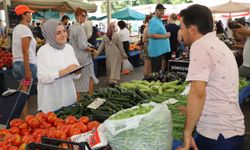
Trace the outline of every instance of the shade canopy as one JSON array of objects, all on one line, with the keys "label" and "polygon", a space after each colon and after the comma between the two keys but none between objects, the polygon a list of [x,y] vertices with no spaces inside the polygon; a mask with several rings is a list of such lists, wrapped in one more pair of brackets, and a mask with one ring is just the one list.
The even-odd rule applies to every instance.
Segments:
[{"label": "shade canopy", "polygon": [[[32,14],[32,18],[35,19],[53,19],[51,18],[55,19],[59,19],[61,16],[60,12],[52,11],[45,11],[43,12],[34,12],[36,13]],[[70,19],[70,20],[74,18],[74,14],[72,13],[63,13],[63,15],[67,15]]]},{"label": "shade canopy", "polygon": [[[141,13],[130,8],[127,7],[125,8],[112,13],[111,18],[117,19],[120,20],[143,20],[145,19],[145,15]],[[100,17],[95,20],[101,20],[107,18],[107,15]]]},{"label": "shade canopy", "polygon": [[[15,7],[17,5],[22,4],[26,5],[30,8],[36,11],[42,11],[46,10],[64,12],[71,12],[75,11],[77,7],[83,8],[84,9],[88,12],[94,12],[97,10],[97,6],[94,4],[87,3],[80,0],[10,0],[11,2],[11,6]],[[3,4],[2,1],[0,6],[3,10]]]},{"label": "shade canopy", "polygon": [[121,20],[143,20],[145,19],[145,15],[139,12],[127,7],[127,8],[117,11],[113,13],[112,14],[112,18],[118,19]]},{"label": "shade canopy", "polygon": [[214,13],[230,13],[245,12],[249,12],[250,10],[250,3],[245,3],[231,2],[232,1],[228,2],[227,3],[212,7],[210,7],[210,10]]}]

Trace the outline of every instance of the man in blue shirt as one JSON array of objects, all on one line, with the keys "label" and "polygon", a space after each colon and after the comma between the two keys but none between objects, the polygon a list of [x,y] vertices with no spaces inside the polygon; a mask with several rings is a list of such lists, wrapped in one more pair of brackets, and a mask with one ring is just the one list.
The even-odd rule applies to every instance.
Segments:
[{"label": "man in blue shirt", "polygon": [[168,32],[166,32],[166,30],[161,19],[163,16],[166,8],[161,4],[158,4],[156,7],[155,13],[154,17],[150,20],[148,28],[149,30],[149,41],[148,50],[149,56],[151,60],[151,64],[152,72],[159,72],[161,69],[162,62],[163,56],[166,52],[170,52],[171,51],[170,46],[169,37],[172,35]]}]

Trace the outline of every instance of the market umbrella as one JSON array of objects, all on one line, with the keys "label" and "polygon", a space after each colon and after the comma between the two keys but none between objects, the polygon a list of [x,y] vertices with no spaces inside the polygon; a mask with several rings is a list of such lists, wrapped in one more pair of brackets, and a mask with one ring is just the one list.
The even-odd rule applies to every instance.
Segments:
[{"label": "market umbrella", "polygon": [[227,3],[212,7],[210,7],[210,10],[214,13],[230,13],[245,12],[249,12],[250,10],[250,3],[241,3],[235,2],[229,1],[231,2],[227,2]]},{"label": "market umbrella", "polygon": [[139,12],[134,10],[127,7],[127,8],[120,10],[116,12],[112,13],[112,18],[113,18],[121,20],[143,20],[145,19],[145,15]]},{"label": "market umbrella", "polygon": [[[46,10],[62,12],[73,12],[78,7],[82,8],[89,12],[94,12],[97,10],[97,6],[94,4],[84,2],[80,0],[10,0],[11,2],[11,6],[15,7],[17,5],[22,4],[26,5],[37,12]],[[1,1],[0,8],[4,9],[3,8],[3,4]]]},{"label": "market umbrella", "polygon": [[[111,17],[115,19],[122,20],[143,20],[145,19],[145,15],[141,13],[130,8],[126,7],[125,9],[122,9],[112,13]],[[99,20],[105,19],[108,16],[106,15],[102,17],[99,17]]]},{"label": "market umbrella", "polygon": [[[32,18],[35,19],[59,19],[61,15],[60,16],[60,12],[52,11],[44,11],[42,12],[34,12],[36,13],[32,14]],[[66,15],[71,19],[75,18],[74,17],[74,14],[72,13],[64,13],[62,14]]]}]

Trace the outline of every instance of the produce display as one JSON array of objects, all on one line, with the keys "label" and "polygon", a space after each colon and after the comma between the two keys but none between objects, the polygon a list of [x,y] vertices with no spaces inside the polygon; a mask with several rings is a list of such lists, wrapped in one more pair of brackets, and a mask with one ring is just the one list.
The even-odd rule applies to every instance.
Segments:
[{"label": "produce display", "polygon": [[[171,115],[166,105],[162,104],[148,103],[150,104],[144,104],[141,106],[137,106],[129,109],[123,110],[112,116],[104,122],[105,130],[106,128],[106,133],[109,143],[113,150],[151,150],[155,149],[160,150],[167,150],[171,149],[172,145],[172,130]],[[126,118],[120,118],[115,116],[120,116],[120,114],[124,114]],[[131,117],[127,116],[126,113],[133,114],[138,114]],[[138,113],[138,110],[142,110]],[[138,109],[138,107],[142,107]],[[141,112],[145,112],[142,114]],[[112,118],[116,118],[115,120]]]},{"label": "produce display", "polygon": [[96,121],[90,121],[87,116],[83,116],[77,120],[74,116],[67,116],[64,120],[57,117],[54,112],[48,112],[47,114],[39,112],[34,116],[29,114],[24,120],[20,119],[13,119],[10,123],[10,129],[0,129],[0,147],[4,150],[15,149],[24,150],[29,143],[33,142],[40,143],[42,136],[46,136],[50,138],[54,138],[64,140],[68,140],[72,136],[77,134],[84,133],[90,130],[96,129],[100,123]]},{"label": "produce display", "polygon": [[136,80],[132,80],[131,82],[125,82],[120,84],[121,87],[129,89],[140,89],[141,92],[147,93],[153,95],[151,94],[155,94],[170,93],[179,93],[183,91],[185,87],[185,84],[181,84],[183,83],[177,80],[169,82],[161,83],[163,82],[157,81],[152,81],[152,82]]},{"label": "produce display", "polygon": [[139,50],[141,49],[140,46],[137,45],[137,43],[130,43],[129,48],[130,51]]},{"label": "produce display", "polygon": [[7,38],[0,38],[0,47],[5,48],[9,46],[8,43]]},{"label": "produce display", "polygon": [[[153,81],[139,80],[133,80],[130,82],[121,83],[119,87],[112,88],[110,87],[97,89],[92,96],[85,95],[81,101],[70,106],[61,108],[60,110],[54,113],[50,112],[46,114],[44,113],[39,113],[34,116],[30,115],[25,118],[25,120],[17,119],[11,120],[10,129],[0,129],[0,148],[2,146],[7,149],[12,148],[18,148],[21,150],[25,148],[25,146],[31,142],[41,142],[41,136],[46,136],[52,138],[67,140],[73,135],[86,132],[99,126],[100,122],[108,122],[125,120],[138,117],[139,123],[138,122],[139,128],[134,128],[130,130],[125,130],[114,135],[111,131],[107,134],[112,137],[110,141],[112,148],[116,149],[120,146],[126,149],[137,149],[130,145],[146,142],[155,145],[161,140],[157,136],[164,136],[163,134],[170,133],[165,129],[171,126],[173,139],[181,141],[183,137],[184,128],[186,116],[185,115],[185,107],[187,103],[187,96],[180,95],[188,84],[179,77],[174,76],[174,74],[169,73],[169,75],[165,77],[160,74],[155,74]],[[142,116],[152,113],[156,107],[144,104],[147,103],[152,102],[167,106],[170,111],[171,117],[167,118],[170,120],[165,120],[164,132],[154,135],[154,132],[162,129],[163,123],[159,123],[156,127],[154,123],[164,120],[160,113],[158,112],[158,116],[147,118],[140,120]],[[249,86],[249,82],[245,78],[240,78],[239,85],[239,89]],[[89,107],[94,103],[99,102],[100,97],[103,101],[95,108]],[[129,138],[131,143],[122,143],[125,138]],[[165,79],[160,81],[156,79],[162,79],[167,77],[169,82],[164,82]],[[165,102],[170,99],[176,101],[172,103]],[[138,146],[138,149],[142,150],[143,147]],[[152,141],[153,137],[157,137],[157,138]],[[91,120],[99,120],[97,121],[89,121]]]},{"label": "produce display", "polygon": [[[80,102],[70,106],[66,107],[63,108],[56,112],[57,116],[61,118],[65,118],[66,116],[71,115],[76,116],[74,117],[79,118],[84,115],[88,116],[93,119],[95,119],[101,122],[105,120],[110,116],[115,113],[123,109],[130,108],[139,104],[150,102],[146,99],[149,99],[149,95],[144,93],[137,89],[132,90],[120,87],[116,87],[118,88],[103,88],[98,90],[94,92],[93,96],[85,95],[81,101]],[[95,98],[102,98],[106,100],[102,105],[95,109],[90,108],[86,107],[97,99]]]},{"label": "produce display", "polygon": [[149,82],[153,81],[168,82],[177,80],[184,81],[185,81],[186,76],[178,74],[174,72],[170,72],[166,71],[165,73],[161,72],[155,73],[157,72],[151,73],[151,75],[149,76],[144,78],[143,80],[149,81]]},{"label": "produce display", "polygon": [[7,50],[0,49],[0,69],[2,69],[4,67],[11,68],[12,66],[12,57],[13,57],[11,52],[5,51]]},{"label": "produce display", "polygon": [[135,116],[145,114],[150,112],[154,107],[150,105],[149,106],[145,106],[139,105],[140,106],[136,108],[131,110],[125,111],[121,113],[118,113],[118,114],[111,117],[110,119],[113,120],[117,120],[130,118]]},{"label": "produce display", "polygon": [[245,79],[247,78],[240,78],[239,83],[239,88],[240,90],[245,87],[248,86],[249,86],[249,82]]}]

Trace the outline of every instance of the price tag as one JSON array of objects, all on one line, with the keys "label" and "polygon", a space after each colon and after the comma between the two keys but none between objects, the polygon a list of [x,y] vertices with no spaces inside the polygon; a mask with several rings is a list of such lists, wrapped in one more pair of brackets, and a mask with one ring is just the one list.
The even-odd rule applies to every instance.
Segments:
[{"label": "price tag", "polygon": [[99,107],[105,102],[106,102],[106,99],[96,98],[92,103],[87,106],[87,108],[97,109]]}]

